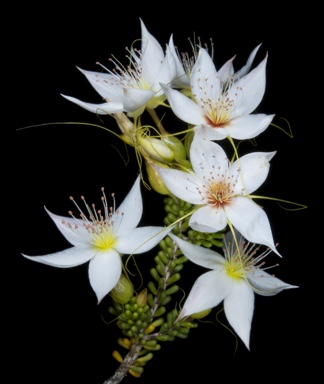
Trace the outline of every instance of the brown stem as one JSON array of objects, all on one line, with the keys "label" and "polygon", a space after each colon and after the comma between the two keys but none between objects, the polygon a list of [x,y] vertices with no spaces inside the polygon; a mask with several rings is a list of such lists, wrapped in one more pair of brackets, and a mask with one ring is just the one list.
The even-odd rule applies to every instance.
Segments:
[{"label": "brown stem", "polygon": [[114,375],[104,382],[103,384],[119,384],[125,376],[127,376],[128,371],[130,367],[134,365],[137,359],[142,348],[142,346],[140,343],[136,343],[131,345],[130,350],[124,358],[118,369],[115,371]]}]

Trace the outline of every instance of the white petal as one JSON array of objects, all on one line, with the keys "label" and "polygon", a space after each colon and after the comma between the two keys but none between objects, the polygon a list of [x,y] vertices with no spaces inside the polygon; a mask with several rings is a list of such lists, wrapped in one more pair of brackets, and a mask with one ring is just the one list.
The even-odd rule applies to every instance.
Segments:
[{"label": "white petal", "polygon": [[236,81],[246,75],[249,71],[252,65],[257,52],[261,45],[260,43],[258,46],[254,48],[254,49],[249,56],[247,61],[245,65],[238,71],[235,73],[234,77],[234,81]]},{"label": "white petal", "polygon": [[124,88],[123,103],[123,105],[124,111],[129,112],[134,112],[141,108],[142,107],[149,101],[150,101],[155,94],[155,92],[151,90],[144,90],[136,88]]},{"label": "white petal", "polygon": [[249,350],[250,333],[253,314],[254,308],[254,294],[252,288],[243,280],[235,281],[235,282],[230,293],[225,297],[224,302],[224,310],[227,318],[230,324]]},{"label": "white petal", "polygon": [[80,71],[80,72],[84,74],[91,85],[99,94],[103,99],[107,99],[112,102],[117,103],[122,103],[123,92],[123,88],[120,82],[120,78],[116,75],[108,73],[102,73],[91,71],[84,70],[77,67]]},{"label": "white petal", "polygon": [[221,266],[219,269],[207,272],[200,276],[195,282],[186,300],[179,316],[179,319],[217,306],[228,294],[232,288],[234,280],[227,277],[225,272]]},{"label": "white petal", "polygon": [[[232,119],[224,125],[224,129],[227,131],[227,135],[235,139],[241,140],[250,139],[255,137],[264,131],[269,125],[273,119],[275,115],[256,114],[254,115],[248,115],[240,116],[236,118]],[[216,131],[221,128],[214,128]]]},{"label": "white petal", "polygon": [[195,133],[190,149],[190,160],[194,171],[197,175],[206,177],[207,180],[212,172],[214,177],[216,177],[215,172],[222,173],[226,172],[228,168],[229,162],[225,152],[219,144],[203,139],[200,134]]},{"label": "white petal", "polygon": [[183,94],[178,91],[171,88],[161,83],[161,86],[167,98],[172,110],[177,117],[185,122],[190,124],[197,125],[203,124],[206,122],[205,117],[205,113],[203,109],[196,103]]},{"label": "white petal", "polygon": [[163,50],[161,46],[153,35],[149,33],[142,20],[140,20],[141,24],[141,54],[142,52],[141,60],[142,78],[150,85],[152,85],[159,71],[164,58],[164,54]]},{"label": "white petal", "polygon": [[211,57],[208,53],[204,48],[200,48],[197,60],[194,66],[193,65],[190,81],[193,96],[200,106],[201,101],[217,101],[221,94],[222,88],[221,80],[217,72],[213,61]]},{"label": "white petal", "polygon": [[102,104],[96,104],[84,102],[80,100],[73,97],[67,96],[62,94],[63,97],[72,102],[91,112],[98,114],[110,114],[114,113],[121,112],[123,111],[123,107],[122,103],[120,103],[106,102]]},{"label": "white petal", "polygon": [[[82,219],[74,219],[71,217],[65,217],[54,214],[48,210],[44,207],[46,211],[57,227],[66,239],[70,243],[75,246],[84,246],[89,244],[89,236],[88,231],[84,228]],[[77,225],[78,226],[77,231],[75,231],[67,226],[67,224],[71,224],[72,229]]]},{"label": "white petal", "polygon": [[201,204],[202,200],[201,195],[197,191],[197,186],[199,189],[203,189],[202,181],[196,175],[185,172],[178,170],[164,168],[160,167],[155,168],[165,184],[171,193],[183,200],[192,204]]},{"label": "white petal", "polygon": [[237,92],[237,88],[242,89],[242,98],[240,98],[240,103],[235,106],[235,116],[247,115],[254,111],[261,101],[264,95],[266,82],[266,70],[267,56],[257,67],[236,82],[234,84],[229,90],[229,98],[236,98],[234,94]]},{"label": "white petal", "polygon": [[92,248],[88,247],[83,247],[72,247],[65,250],[50,254],[39,256],[30,256],[23,254],[21,255],[26,258],[39,263],[60,268],[69,268],[73,267],[78,266],[85,263],[91,259],[96,255],[96,251]]},{"label": "white petal", "polygon": [[190,227],[200,232],[206,232],[210,233],[217,232],[223,230],[226,226],[228,221],[225,213],[223,209],[218,209],[214,207],[209,205],[205,205],[192,214],[189,223]]},{"label": "white petal", "polygon": [[263,209],[247,197],[236,197],[231,204],[226,205],[224,209],[225,209],[228,219],[239,232],[249,241],[253,243],[266,245],[272,249],[276,253],[281,257],[274,244],[270,224],[267,216]]},{"label": "white petal", "polygon": [[119,253],[124,254],[137,254],[149,251],[151,249],[155,246],[171,231],[173,227],[165,228],[167,227],[160,227],[149,226],[143,227],[136,228],[131,231],[126,233],[122,233],[117,239],[118,242],[115,248]]},{"label": "white petal", "polygon": [[89,264],[89,277],[90,283],[93,289],[96,294],[98,300],[98,304],[114,287],[117,283],[121,275],[122,271],[121,257],[115,250],[111,250],[107,252],[98,252],[95,258],[93,258]]},{"label": "white petal", "polygon": [[286,283],[261,269],[257,268],[254,268],[246,273],[248,280],[253,288],[255,293],[259,294],[263,296],[272,296],[277,294],[285,289],[298,288],[298,286],[291,285]]},{"label": "white petal", "polygon": [[203,125],[196,126],[195,128],[195,132],[200,135],[203,139],[212,141],[217,140],[222,140],[229,136],[229,132],[226,128],[214,127],[202,124]]},{"label": "white petal", "polygon": [[218,253],[210,249],[193,244],[192,244],[187,241],[183,240],[171,233],[169,235],[172,239],[178,246],[182,252],[188,259],[196,264],[206,268],[213,269],[217,268],[220,265],[225,265],[225,258]]},{"label": "white petal", "polygon": [[239,177],[235,186],[235,190],[238,194],[244,191],[244,194],[249,194],[253,192],[261,186],[266,179],[268,175],[270,166],[269,162],[277,152],[271,152],[267,153],[263,152],[254,152],[243,156],[232,164],[228,172],[229,176],[237,174],[237,169],[239,168],[241,173]]},{"label": "white petal", "polygon": [[116,237],[123,233],[127,232],[131,229],[135,228],[138,224],[141,218],[143,210],[143,205],[140,187],[140,177],[138,176],[136,180],[131,189],[121,204],[118,208],[113,214],[111,219],[114,223],[114,230]]},{"label": "white petal", "polygon": [[229,60],[217,71],[220,78],[223,85],[228,83],[229,79],[230,81],[233,74],[234,74],[233,61],[235,57],[233,57]]}]

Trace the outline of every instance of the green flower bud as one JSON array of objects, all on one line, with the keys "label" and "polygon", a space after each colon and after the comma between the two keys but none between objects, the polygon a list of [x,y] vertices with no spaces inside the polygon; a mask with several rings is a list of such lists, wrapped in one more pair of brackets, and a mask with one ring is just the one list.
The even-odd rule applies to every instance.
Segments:
[{"label": "green flower bud", "polygon": [[162,137],[162,139],[167,146],[173,151],[174,155],[174,159],[177,161],[181,160],[186,158],[186,153],[185,148],[181,140],[179,140],[176,136],[168,135],[169,136]]},{"label": "green flower bud", "polygon": [[207,309],[203,311],[190,315],[191,318],[196,319],[200,319],[205,317],[210,313],[212,309],[210,308],[211,309]]},{"label": "green flower bud", "polygon": [[145,306],[147,302],[147,299],[148,293],[146,288],[142,290],[137,297],[136,302],[138,306],[139,307],[141,308]]},{"label": "green flower bud", "polygon": [[151,162],[150,164],[147,160],[145,163],[146,165],[146,169],[148,177],[150,184],[155,191],[163,195],[168,195],[171,193],[170,192],[167,188],[156,170],[156,169],[151,165],[155,163],[161,167],[168,168],[165,164],[156,162]]},{"label": "green flower bud", "polygon": [[118,282],[112,290],[111,289],[110,295],[115,302],[123,304],[127,303],[133,296],[134,290],[133,284],[132,284],[126,276],[122,274]]},{"label": "green flower bud", "polygon": [[140,139],[140,150],[145,152],[143,157],[148,157],[151,159],[161,162],[166,163],[171,162],[174,158],[174,153],[165,142],[164,140],[156,139],[158,138],[147,137],[143,137],[141,138]]}]

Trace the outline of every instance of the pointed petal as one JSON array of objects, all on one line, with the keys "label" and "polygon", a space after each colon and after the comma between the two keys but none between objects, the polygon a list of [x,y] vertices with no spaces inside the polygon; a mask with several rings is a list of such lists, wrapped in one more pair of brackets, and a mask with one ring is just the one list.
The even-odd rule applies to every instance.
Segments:
[{"label": "pointed petal", "polygon": [[72,247],[65,250],[58,252],[50,254],[39,256],[30,256],[23,254],[21,255],[26,258],[39,263],[55,267],[62,268],[69,268],[73,267],[78,266],[85,263],[91,259],[96,255],[96,251],[92,248],[88,247]]},{"label": "pointed petal", "polygon": [[153,83],[156,77],[160,70],[161,64],[164,59],[164,53],[162,47],[153,35],[149,33],[147,29],[142,20],[140,20],[141,24],[141,54],[142,52],[141,60],[142,76],[145,81],[150,85]]},{"label": "pointed petal", "polygon": [[240,175],[235,186],[235,190],[239,195],[243,190],[245,194],[249,194],[253,192],[261,186],[266,179],[268,175],[270,166],[270,161],[276,153],[275,151],[270,153],[262,152],[258,152],[250,153],[241,157],[241,158],[230,165],[228,173],[230,178],[232,174],[236,178],[238,168],[240,171]]},{"label": "pointed petal", "polygon": [[200,134],[195,134],[190,148],[190,159],[194,172],[199,176],[205,176],[213,174],[213,177],[216,177],[215,172],[219,169],[218,173],[223,173],[227,171],[229,163],[229,161],[223,149],[219,144],[209,141],[203,139]]},{"label": "pointed petal", "polygon": [[230,81],[234,73],[233,61],[235,57],[236,56],[234,56],[223,65],[218,71],[218,75],[220,78],[223,85],[228,83],[229,79]]},{"label": "pointed petal", "polygon": [[[222,127],[227,131],[227,136],[240,140],[251,139],[257,136],[268,128],[275,115],[256,114],[251,115],[240,116],[231,120]],[[215,128],[216,131],[222,128]]]},{"label": "pointed petal", "polygon": [[254,111],[261,101],[264,95],[266,83],[266,71],[267,55],[266,58],[254,69],[246,75],[237,81],[229,90],[229,99],[236,98],[237,89],[241,89],[243,93],[239,103],[235,107],[235,116],[247,115]]},{"label": "pointed petal", "polygon": [[178,246],[182,252],[188,259],[196,264],[206,268],[212,269],[219,268],[217,267],[225,264],[225,260],[223,256],[213,250],[189,243],[188,241],[183,240],[171,233],[169,235],[172,239]]},{"label": "pointed petal", "polygon": [[274,244],[270,224],[267,216],[263,209],[261,208],[248,197],[239,196],[234,199],[231,204],[225,206],[225,209],[228,219],[239,232],[249,241],[253,243],[266,245],[272,249],[277,254],[281,257]]},{"label": "pointed petal", "polygon": [[162,227],[146,226],[148,227],[142,227],[136,228],[129,232],[121,234],[118,238],[118,242],[115,249],[122,254],[137,254],[149,251],[151,249],[155,246],[171,231],[173,227],[166,228]]},{"label": "pointed petal", "polygon": [[[189,77],[187,75],[184,69],[183,65],[175,48],[173,40],[173,35],[171,35],[167,49],[167,53],[169,50],[175,59],[176,73],[171,86],[174,88],[175,87],[182,88],[189,87],[190,85]],[[167,82],[162,82],[165,83]]]},{"label": "pointed petal", "polygon": [[256,55],[261,45],[260,43],[259,45],[255,47],[249,56],[247,61],[245,65],[238,71],[235,73],[234,77],[234,81],[236,81],[246,75],[249,71],[252,65]]},{"label": "pointed petal", "polygon": [[204,189],[202,181],[194,174],[189,173],[178,170],[170,169],[159,167],[155,167],[160,176],[168,189],[173,194],[183,200],[192,204],[202,204],[202,199],[201,194],[197,193],[197,189]]},{"label": "pointed petal", "polygon": [[122,271],[122,265],[120,256],[115,250],[111,250],[107,252],[99,252],[95,258],[93,258],[89,264],[89,277],[90,283],[96,295],[98,300],[98,304],[114,287],[117,283],[121,275]]},{"label": "pointed petal", "polygon": [[189,224],[191,228],[200,232],[205,232],[210,233],[217,232],[223,230],[226,226],[228,222],[226,215],[223,209],[218,209],[209,205],[205,205],[193,213],[190,219]]},{"label": "pointed petal", "polygon": [[123,107],[121,103],[106,102],[102,104],[96,104],[84,102],[80,100],[73,97],[68,96],[61,94],[63,97],[72,102],[91,112],[98,114],[110,114],[114,113],[121,112],[123,111]]},{"label": "pointed petal", "polygon": [[196,103],[178,91],[171,88],[161,83],[161,86],[167,98],[171,108],[175,115],[180,119],[187,123],[195,125],[205,124],[205,113],[203,109]]},{"label": "pointed petal", "polygon": [[195,127],[195,132],[204,139],[207,140],[211,141],[218,140],[222,140],[229,136],[229,132],[226,128],[222,127],[223,128],[217,127],[213,127],[206,125],[203,124]]},{"label": "pointed petal", "polygon": [[255,293],[264,296],[273,296],[286,289],[298,288],[298,286],[288,284],[259,268],[254,268],[246,273],[247,278],[253,288]]},{"label": "pointed petal", "polygon": [[[70,243],[75,246],[85,246],[89,243],[88,238],[89,240],[89,235],[87,231],[84,227],[82,219],[74,219],[70,217],[65,217],[54,214],[48,210],[44,207],[46,211],[57,227],[66,239]],[[77,230],[73,230],[77,224]],[[71,228],[67,225],[70,224]]]},{"label": "pointed petal", "polygon": [[213,61],[211,57],[208,53],[204,48],[200,48],[197,60],[195,64],[192,69],[190,80],[190,84],[192,89],[192,93],[197,103],[204,109],[205,102],[209,100],[215,101],[218,100],[220,96],[222,91],[222,87],[221,80],[217,72]]},{"label": "pointed petal", "polygon": [[84,70],[77,67],[81,73],[85,76],[92,86],[99,94],[103,98],[115,103],[122,103],[123,92],[123,88],[120,81],[120,78],[116,75],[108,73],[102,73],[91,71]]},{"label": "pointed petal", "polygon": [[134,112],[145,105],[146,103],[154,97],[155,93],[154,91],[150,90],[146,90],[135,88],[124,88],[123,103],[123,105],[124,111],[129,112]]},{"label": "pointed petal", "polygon": [[243,279],[239,281],[235,281],[235,284],[233,284],[231,292],[225,297],[224,302],[224,310],[227,318],[230,324],[249,350],[250,333],[253,314],[254,308],[254,295],[253,290]]},{"label": "pointed petal", "polygon": [[111,219],[114,223],[114,230],[117,237],[125,232],[127,232],[137,226],[141,218],[143,210],[143,205],[141,192],[140,187],[140,177],[138,176],[136,180],[131,189],[121,204],[118,208],[113,214]]},{"label": "pointed petal", "polygon": [[226,297],[232,288],[234,280],[227,277],[225,272],[221,266],[218,269],[207,272],[200,276],[195,282],[183,307],[178,319],[215,307]]}]

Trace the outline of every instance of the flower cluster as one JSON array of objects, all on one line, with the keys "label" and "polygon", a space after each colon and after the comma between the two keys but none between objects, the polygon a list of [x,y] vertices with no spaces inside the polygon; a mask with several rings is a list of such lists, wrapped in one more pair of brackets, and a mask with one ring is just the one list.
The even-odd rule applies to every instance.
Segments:
[{"label": "flower cluster", "polygon": [[[60,252],[39,256],[23,256],[34,261],[61,268],[68,268],[89,262],[89,280],[99,302],[109,294],[112,301],[108,311],[118,319],[116,323],[123,335],[117,342],[128,351],[124,358],[116,349],[112,354],[121,364],[120,369],[104,384],[120,382],[128,372],[137,378],[142,374],[144,365],[152,358],[152,352],[161,348],[160,342],[188,337],[189,331],[197,326],[200,318],[207,316],[222,302],[229,324],[248,349],[254,305],[254,293],[265,296],[274,295],[285,289],[296,288],[267,273],[264,266],[266,257],[272,252],[281,257],[273,238],[271,226],[266,211],[254,201],[258,196],[252,195],[267,179],[271,160],[276,152],[253,152],[239,156],[237,141],[254,139],[271,125],[274,116],[255,112],[265,94],[267,54],[259,64],[253,65],[260,45],[253,50],[242,68],[234,71],[234,58],[230,58],[221,68],[216,69],[212,51],[205,46],[193,44],[192,56],[179,53],[171,36],[164,50],[141,21],[141,47],[128,49],[128,64],[124,67],[119,60],[111,59],[114,67],[101,72],[79,69],[102,98],[102,103],[93,104],[65,95],[66,99],[93,113],[113,117],[118,127],[120,139],[135,149],[140,166],[139,174],[132,188],[118,209],[110,206],[102,189],[102,209],[87,205],[84,197],[85,213],[71,197],[80,216],[61,217],[46,211],[72,247]],[[159,247],[154,258],[147,257],[154,266],[150,270],[152,278],[140,292],[136,292],[123,257],[151,251]],[[141,193],[141,183],[162,198],[166,213],[162,226],[138,226],[144,209]],[[208,269],[192,285],[184,300],[176,300],[170,304],[181,292],[179,282],[188,261]],[[180,129],[166,130],[158,114],[161,108],[170,109]],[[141,124],[143,113],[148,113],[154,124],[149,126]],[[234,151],[227,154],[222,144],[225,139]]]}]

